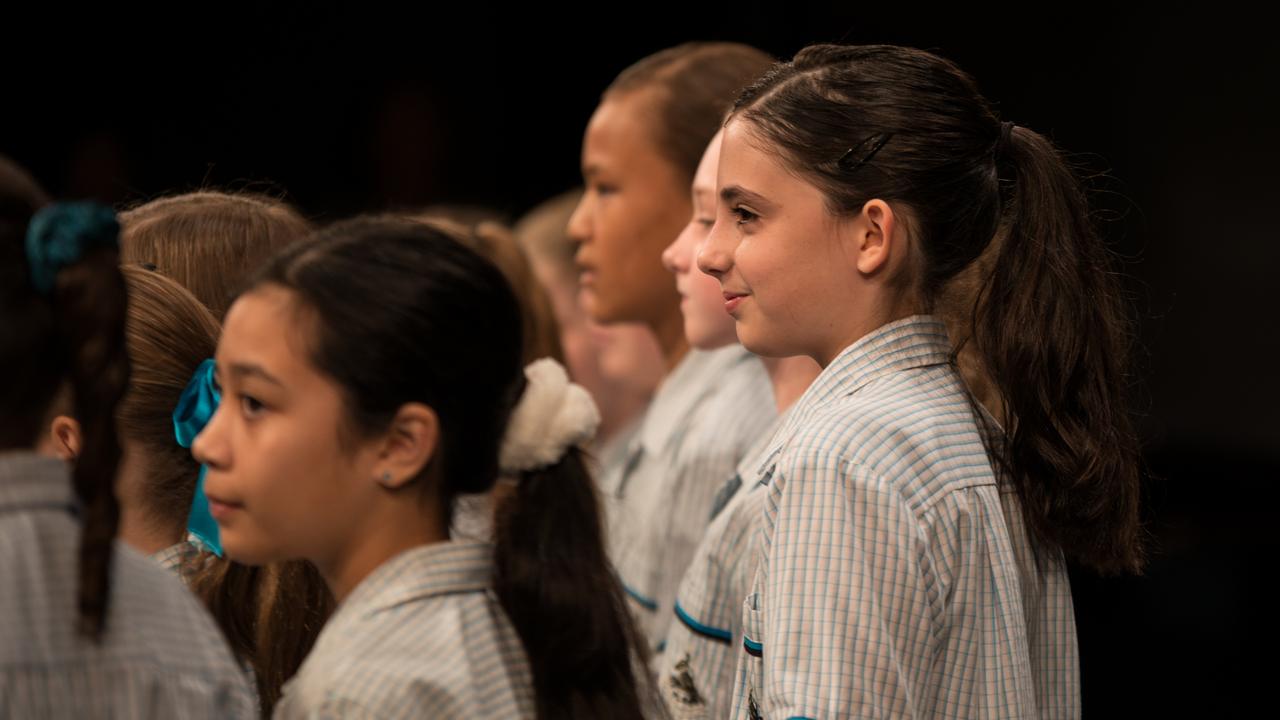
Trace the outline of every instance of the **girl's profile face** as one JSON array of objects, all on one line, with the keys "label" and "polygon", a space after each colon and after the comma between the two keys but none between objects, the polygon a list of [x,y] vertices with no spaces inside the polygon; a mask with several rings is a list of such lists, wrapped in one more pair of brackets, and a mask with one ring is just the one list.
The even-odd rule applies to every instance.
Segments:
[{"label": "girl's profile face", "polygon": [[733,318],[726,312],[720,286],[716,279],[700,271],[696,265],[696,255],[708,236],[716,215],[716,178],[722,134],[718,133],[707,146],[692,183],[693,216],[683,230],[663,253],[663,264],[676,276],[676,287],[681,299],[685,336],[692,347],[707,350],[721,347],[737,341]]},{"label": "girl's profile face", "polygon": [[604,100],[591,118],[584,139],[581,164],[586,190],[568,225],[568,235],[580,245],[577,255],[584,308],[596,322],[653,322],[674,311],[677,301],[671,276],[662,267],[661,253],[689,219],[690,209],[687,181],[659,148],[654,129],[653,91],[638,90]]},{"label": "girl's profile face", "polygon": [[718,199],[714,225],[698,256],[698,267],[720,280],[723,306],[735,320],[738,339],[751,351],[769,358],[808,354],[824,366],[858,336],[850,327],[863,301],[849,239],[855,234],[828,211],[821,191],[786,168],[776,156],[761,149],[762,142],[743,121],[735,119],[725,128],[717,177]]},{"label": "girl's profile face", "polygon": [[221,406],[192,446],[196,459],[208,465],[206,490],[226,554],[241,563],[258,564],[282,559],[305,558],[322,566],[339,559],[377,492],[373,466],[377,453],[372,443],[343,434],[346,412],[340,387],[309,363],[311,313],[300,308],[294,292],[269,284],[243,295],[229,310],[216,353],[217,375],[222,393]]}]

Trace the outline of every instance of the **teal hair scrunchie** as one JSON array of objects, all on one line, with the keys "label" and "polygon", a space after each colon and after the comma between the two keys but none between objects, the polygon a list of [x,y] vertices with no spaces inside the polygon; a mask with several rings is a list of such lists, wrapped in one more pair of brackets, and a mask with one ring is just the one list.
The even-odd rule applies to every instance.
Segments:
[{"label": "teal hair scrunchie", "polygon": [[[172,416],[176,441],[181,447],[190,448],[198,434],[202,431],[218,408],[221,397],[214,378],[215,363],[214,359],[206,359],[198,367],[182,394]],[[208,500],[204,490],[207,467],[202,463],[188,521],[188,532],[210,551],[219,557],[223,556],[218,525],[210,513]]]},{"label": "teal hair scrunchie", "polygon": [[95,202],[53,203],[36,212],[28,224],[25,246],[32,284],[41,294],[48,295],[53,292],[58,271],[79,261],[89,249],[100,247],[118,248],[120,228],[116,215],[110,208]]}]

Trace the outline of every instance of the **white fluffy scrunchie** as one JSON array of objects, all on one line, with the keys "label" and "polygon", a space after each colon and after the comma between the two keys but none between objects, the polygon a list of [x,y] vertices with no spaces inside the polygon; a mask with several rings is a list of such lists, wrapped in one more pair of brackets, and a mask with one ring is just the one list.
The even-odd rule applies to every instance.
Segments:
[{"label": "white fluffy scrunchie", "polygon": [[511,474],[547,467],[559,461],[569,447],[582,445],[593,438],[600,421],[598,409],[587,391],[579,385],[571,383],[564,368],[552,358],[542,358],[524,367],[527,385],[512,415],[501,449],[499,461],[501,472]]}]

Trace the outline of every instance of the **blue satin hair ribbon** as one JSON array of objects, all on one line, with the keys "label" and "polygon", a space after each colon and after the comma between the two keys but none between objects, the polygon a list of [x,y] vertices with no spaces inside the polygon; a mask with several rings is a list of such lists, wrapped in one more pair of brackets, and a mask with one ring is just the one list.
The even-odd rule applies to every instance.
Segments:
[{"label": "blue satin hair ribbon", "polygon": [[[218,408],[221,398],[214,379],[215,361],[207,358],[199,366],[183,392],[173,415],[175,437],[181,447],[190,448],[196,436],[202,431]],[[205,489],[206,466],[202,464],[188,520],[188,532],[192,535],[210,551],[222,558],[223,552],[220,542],[218,525],[211,515]]]}]

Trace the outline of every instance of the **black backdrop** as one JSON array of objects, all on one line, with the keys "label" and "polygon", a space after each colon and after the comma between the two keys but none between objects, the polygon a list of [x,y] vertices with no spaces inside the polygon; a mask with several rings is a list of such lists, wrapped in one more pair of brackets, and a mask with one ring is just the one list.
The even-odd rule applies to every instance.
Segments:
[{"label": "black backdrop", "polygon": [[1153,562],[1143,578],[1105,579],[1074,572],[1087,716],[1238,714],[1256,703],[1267,678],[1272,631],[1263,588],[1277,545],[1272,529],[1280,479],[1280,400],[1272,361],[1279,353],[1269,278],[1280,259],[1275,230],[1277,54],[1268,23],[1237,8],[1107,5],[861,6],[857,3],[598,4],[576,7],[503,7],[479,2],[414,9],[296,2],[187,8],[5,10],[0,51],[7,78],[0,99],[0,150],[26,166],[57,196],[92,196],[119,203],[210,185],[281,192],[319,221],[370,210],[448,202],[490,205],[512,216],[576,182],[579,138],[600,91],[619,70],[650,51],[691,39],[738,40],[785,58],[810,41],[889,42],[934,49],[972,71],[1006,118],[1047,133],[1094,171],[1100,221],[1121,255],[1141,321],[1137,410],[1155,477],[1146,489]]}]

